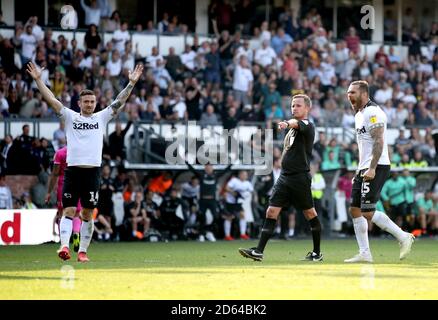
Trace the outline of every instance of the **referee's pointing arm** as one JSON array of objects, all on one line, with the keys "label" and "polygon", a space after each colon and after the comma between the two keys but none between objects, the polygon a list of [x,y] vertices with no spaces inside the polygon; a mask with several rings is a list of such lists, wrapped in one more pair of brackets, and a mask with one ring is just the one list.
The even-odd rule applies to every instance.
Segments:
[{"label": "referee's pointing arm", "polygon": [[278,129],[281,130],[290,128],[299,129],[299,127],[298,120],[294,119],[289,119],[291,120],[284,120],[279,122],[278,125]]}]

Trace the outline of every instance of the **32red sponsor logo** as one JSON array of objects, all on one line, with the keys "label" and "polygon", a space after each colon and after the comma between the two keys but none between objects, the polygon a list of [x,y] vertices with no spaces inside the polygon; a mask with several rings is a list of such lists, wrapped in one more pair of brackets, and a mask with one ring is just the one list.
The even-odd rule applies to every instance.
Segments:
[{"label": "32red sponsor logo", "polygon": [[21,235],[20,233],[21,229],[21,214],[19,213],[14,213],[13,220],[7,220],[2,223],[0,223],[0,239],[1,239],[3,243],[8,244],[14,243],[18,244],[20,243]]}]

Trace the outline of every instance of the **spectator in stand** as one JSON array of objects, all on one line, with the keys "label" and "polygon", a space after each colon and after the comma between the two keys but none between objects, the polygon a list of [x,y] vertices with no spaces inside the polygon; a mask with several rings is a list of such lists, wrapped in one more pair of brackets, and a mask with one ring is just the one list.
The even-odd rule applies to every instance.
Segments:
[{"label": "spectator in stand", "polygon": [[415,119],[415,123],[417,126],[428,127],[432,125],[433,123],[431,112],[426,108],[426,102],[424,101],[420,101],[417,105],[417,110]]},{"label": "spectator in stand", "polygon": [[397,41],[397,24],[393,17],[393,13],[392,10],[387,10],[385,11],[384,20],[384,40],[387,41]]},{"label": "spectator in stand", "polygon": [[110,18],[106,24],[104,31],[111,32],[113,32],[121,28],[121,20],[120,13],[117,9],[116,11],[113,11]]},{"label": "spectator in stand", "polygon": [[163,60],[159,59],[156,62],[156,66],[152,71],[154,81],[157,83],[160,89],[160,94],[164,94],[167,90],[172,81],[172,79],[169,73],[165,67],[165,63]]},{"label": "spectator in stand", "polygon": [[115,125],[115,131],[109,135],[108,140],[109,138],[109,143],[110,153],[111,159],[120,162],[126,159],[126,153],[124,140],[126,134],[129,130],[133,122],[130,119],[122,131],[121,123],[117,121]]},{"label": "spectator in stand", "polygon": [[163,229],[167,234],[166,238],[170,240],[185,239],[184,230],[184,226],[186,219],[184,215],[182,200],[178,196],[179,190],[175,187],[171,187],[170,194],[164,197],[159,210]]},{"label": "spectator in stand", "polygon": [[113,194],[115,190],[114,182],[110,175],[111,173],[111,167],[106,163],[102,168],[102,175],[100,188],[99,193],[98,205],[97,206],[99,214],[106,220],[107,224],[111,226],[114,222],[114,211],[113,213],[114,206],[112,198]]},{"label": "spectator in stand", "polygon": [[321,168],[322,171],[337,169],[341,168],[341,164],[340,163],[335,157],[335,152],[333,151],[329,151],[331,152],[328,152],[327,158],[322,161]]},{"label": "spectator in stand", "polygon": [[146,25],[146,27],[142,32],[151,34],[155,34],[158,33],[158,29],[154,26],[154,24],[152,20],[149,20]]},{"label": "spectator in stand", "polygon": [[9,152],[10,151],[13,144],[13,139],[12,135],[8,134],[7,134],[4,139],[5,140],[1,141],[0,148],[0,173],[5,174],[5,173],[7,169],[8,156]]},{"label": "spectator in stand", "polygon": [[234,62],[237,64],[239,62],[240,56],[244,55],[245,57],[246,55],[249,64],[251,65],[253,62],[254,57],[254,53],[252,49],[250,48],[250,44],[248,39],[244,39],[243,41],[243,45],[238,47],[235,51]]},{"label": "spectator in stand", "polygon": [[412,176],[409,170],[410,169],[404,169],[402,175],[405,185],[405,193],[406,205],[405,209],[406,219],[407,224],[411,226],[412,228],[414,221],[414,215],[415,199],[416,177]]},{"label": "spectator in stand", "polygon": [[293,38],[288,34],[287,33],[286,34],[284,29],[280,27],[280,28],[277,29],[277,31],[276,35],[272,37],[271,41],[271,45],[277,55],[282,55],[283,51],[287,44],[291,44],[293,42]]},{"label": "spectator in stand", "polygon": [[235,239],[232,236],[231,230],[233,220],[238,221],[240,233],[240,239],[245,240],[251,239],[248,235],[247,225],[243,203],[246,198],[254,191],[252,184],[248,180],[248,173],[245,171],[239,171],[238,177],[234,177],[226,184],[226,211],[223,215],[224,221],[224,229],[225,235],[224,240],[230,241]]},{"label": "spectator in stand", "polygon": [[145,121],[151,122],[158,121],[161,119],[159,112],[156,111],[154,106],[152,102],[148,102],[146,108],[146,110],[140,112],[140,118]]},{"label": "spectator in stand", "polygon": [[115,30],[113,34],[112,40],[113,46],[114,44],[114,49],[117,49],[119,53],[123,54],[125,49],[125,43],[130,40],[131,37],[128,30],[128,23],[125,21],[121,23],[120,29]]},{"label": "spectator in stand", "polygon": [[409,39],[408,37],[408,44],[407,42],[408,48],[408,52],[409,56],[414,56],[417,60],[420,55],[421,57],[421,40],[418,35],[415,29],[411,32]]},{"label": "spectator in stand", "polygon": [[184,67],[184,71],[188,72],[188,73],[193,75],[196,71],[196,59],[197,55],[190,45],[187,44],[185,47],[184,52],[180,55],[180,59]]},{"label": "spectator in stand", "polygon": [[382,189],[381,193],[381,197],[383,201],[386,208],[389,212],[391,218],[400,228],[404,225],[406,218],[406,182],[404,178],[400,176],[398,172],[391,172],[391,178],[386,181]]},{"label": "spectator in stand", "polygon": [[247,56],[243,55],[239,58],[239,62],[234,71],[233,82],[233,90],[234,96],[236,101],[243,105],[251,104],[252,89],[254,80],[252,72],[248,64]]},{"label": "spectator in stand", "polygon": [[24,192],[21,197],[21,201],[23,204],[21,209],[35,210],[39,208],[33,203],[32,198],[29,192]]},{"label": "spectator in stand", "polygon": [[213,42],[210,46],[210,52],[205,55],[206,65],[204,72],[205,81],[207,85],[206,89],[209,93],[212,88],[217,89],[221,83],[220,64],[220,56],[218,51],[218,47],[217,43]]},{"label": "spectator in stand", "polygon": [[0,26],[2,27],[7,26],[7,22],[6,24],[3,20],[3,13],[1,9],[0,12]]},{"label": "spectator in stand", "polygon": [[152,179],[151,180],[146,188],[150,191],[158,194],[162,196],[163,195],[170,189],[173,184],[172,177],[172,173],[168,171],[165,171],[160,175]]},{"label": "spectator in stand", "polygon": [[24,66],[32,59],[34,54],[35,54],[38,40],[34,34],[32,32],[32,25],[28,24],[25,27],[25,32],[23,33],[19,36],[19,40],[21,43],[22,50],[21,53],[21,60],[22,66]]},{"label": "spectator in stand", "polygon": [[411,159],[410,164],[410,168],[425,168],[429,166],[429,165],[426,160],[425,161],[422,154],[420,150],[415,150],[413,159]]},{"label": "spectator in stand", "polygon": [[66,141],[65,124],[64,120],[60,120],[59,124],[59,128],[54,131],[53,136],[53,141],[56,146],[56,149],[59,149],[65,146],[66,145]]},{"label": "spectator in stand", "polygon": [[182,62],[182,61],[181,57],[175,54],[175,48],[173,47],[169,47],[169,53],[165,58],[166,64],[166,68],[168,71],[173,80],[177,81],[182,79],[181,78],[181,74],[183,71],[185,66]]},{"label": "spectator in stand", "polygon": [[101,10],[96,0],[90,0],[90,5],[86,5],[84,0],[80,0],[81,6],[85,13],[85,26],[89,26],[93,24],[96,26],[100,26]]},{"label": "spectator in stand", "polygon": [[214,107],[212,104],[208,104],[205,109],[201,116],[200,123],[201,127],[212,126],[218,125],[219,124],[219,120],[218,116],[214,111]]},{"label": "spectator in stand", "polygon": [[355,55],[359,55],[360,51],[360,39],[357,35],[356,29],[354,27],[350,27],[348,31],[348,35],[345,37],[346,45],[349,51],[353,52]]},{"label": "spectator in stand", "polygon": [[402,17],[402,38],[403,42],[408,40],[410,35],[414,28],[415,20],[414,16],[413,18],[413,13],[412,8],[408,7],[405,11],[404,15]]},{"label": "spectator in stand", "polygon": [[416,200],[416,205],[414,209],[415,220],[419,225],[421,229],[420,236],[423,236],[427,234],[428,220],[430,220],[429,216],[432,211],[434,206],[433,199],[433,194],[432,190],[426,190],[423,197]]},{"label": "spectator in stand", "polygon": [[389,86],[387,81],[384,81],[381,89],[377,90],[374,97],[375,101],[381,105],[385,104],[385,103],[391,99],[392,99],[393,89]]},{"label": "spectator in stand", "polygon": [[84,43],[88,53],[95,49],[99,50],[102,42],[101,38],[99,34],[97,26],[94,24],[90,24],[88,29],[85,35],[84,42]]},{"label": "spectator in stand", "polygon": [[269,91],[265,92],[262,98],[263,110],[264,108],[265,114],[270,114],[272,111],[272,105],[275,104],[279,110],[282,106],[282,102],[280,94],[276,89],[276,84],[272,81],[269,85]]},{"label": "spectator in stand", "polygon": [[168,27],[170,22],[169,21],[169,15],[166,11],[165,13],[164,11],[162,19],[158,24],[158,30],[160,33],[164,33],[168,31]]},{"label": "spectator in stand", "polygon": [[254,61],[258,64],[264,68],[268,67],[274,63],[277,57],[277,56],[274,50],[269,45],[269,41],[267,40],[263,40],[261,48],[257,49],[255,52]]},{"label": "spectator in stand", "polygon": [[209,10],[211,17],[214,21],[213,25],[217,26],[216,27],[218,32],[220,32],[224,30],[228,30],[233,31],[234,26],[233,25],[234,14],[234,10],[228,0],[218,0],[213,2]]},{"label": "spectator in stand", "polygon": [[0,172],[0,209],[13,209],[12,193],[11,192],[10,188],[7,186],[6,181],[6,175],[2,172]]},{"label": "spectator in stand", "polygon": [[[137,190],[133,201],[127,205],[127,210],[129,214],[127,219],[130,221],[132,230],[132,237],[141,240],[143,239],[145,234],[148,232],[150,224],[150,219],[147,217],[146,206],[143,200],[143,191]],[[139,231],[138,226],[139,224],[142,225],[142,231]]]},{"label": "spectator in stand", "polygon": [[171,121],[178,120],[178,113],[173,110],[173,106],[171,104],[170,96],[166,95],[163,98],[163,103],[159,106],[160,118],[164,120]]}]

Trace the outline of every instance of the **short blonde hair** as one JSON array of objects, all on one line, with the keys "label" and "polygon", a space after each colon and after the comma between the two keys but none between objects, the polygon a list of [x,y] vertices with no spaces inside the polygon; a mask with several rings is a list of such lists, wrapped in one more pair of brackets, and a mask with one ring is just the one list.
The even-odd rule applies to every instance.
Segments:
[{"label": "short blonde hair", "polygon": [[304,94],[297,94],[293,96],[292,95],[291,104],[293,100],[294,99],[299,98],[303,98],[305,105],[310,108],[312,107],[312,103],[310,97]]},{"label": "short blonde hair", "polygon": [[363,80],[359,80],[351,83],[350,85],[353,85],[358,86],[359,89],[362,93],[365,92],[369,95],[369,85],[367,81]]}]

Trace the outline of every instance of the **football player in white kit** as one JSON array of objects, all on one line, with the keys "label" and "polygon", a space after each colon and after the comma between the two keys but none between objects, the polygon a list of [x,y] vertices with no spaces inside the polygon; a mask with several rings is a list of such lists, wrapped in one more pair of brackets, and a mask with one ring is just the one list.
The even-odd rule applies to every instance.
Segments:
[{"label": "football player in white kit", "polygon": [[88,262],[87,250],[92,238],[94,227],[92,214],[97,205],[100,182],[100,170],[102,157],[103,139],[108,123],[125,103],[143,71],[143,65],[137,65],[134,71],[129,71],[129,83],[118,95],[112,104],[101,111],[94,113],[96,106],[96,96],[92,90],[82,90],[79,101],[80,113],[75,112],[68,108],[63,106],[41,79],[41,70],[31,61],[27,66],[27,71],[35,81],[39,90],[44,98],[57,115],[65,120],[65,127],[68,144],[67,165],[64,176],[64,183],[62,195],[63,213],[60,224],[61,247],[57,255],[63,260],[70,260],[69,242],[72,231],[72,220],[75,215],[76,206],[79,198],[83,207],[81,213],[82,223],[80,233],[80,242],[78,256],[78,262]]},{"label": "football player in white kit", "polygon": [[380,197],[381,190],[390,172],[390,163],[386,138],[387,118],[383,110],[376,104],[369,99],[369,87],[367,81],[355,81],[350,84],[347,93],[348,98],[355,113],[355,126],[359,151],[359,162],[358,169],[353,181],[352,194],[352,201],[350,209],[355,233],[359,248],[359,253],[352,258],[343,260],[348,263],[359,262],[373,262],[368,239],[368,226],[367,219],[373,222],[382,229],[390,233],[398,240],[400,247],[400,260],[404,259],[409,254],[414,239],[413,235],[400,229],[384,212],[376,210],[376,204]]}]

